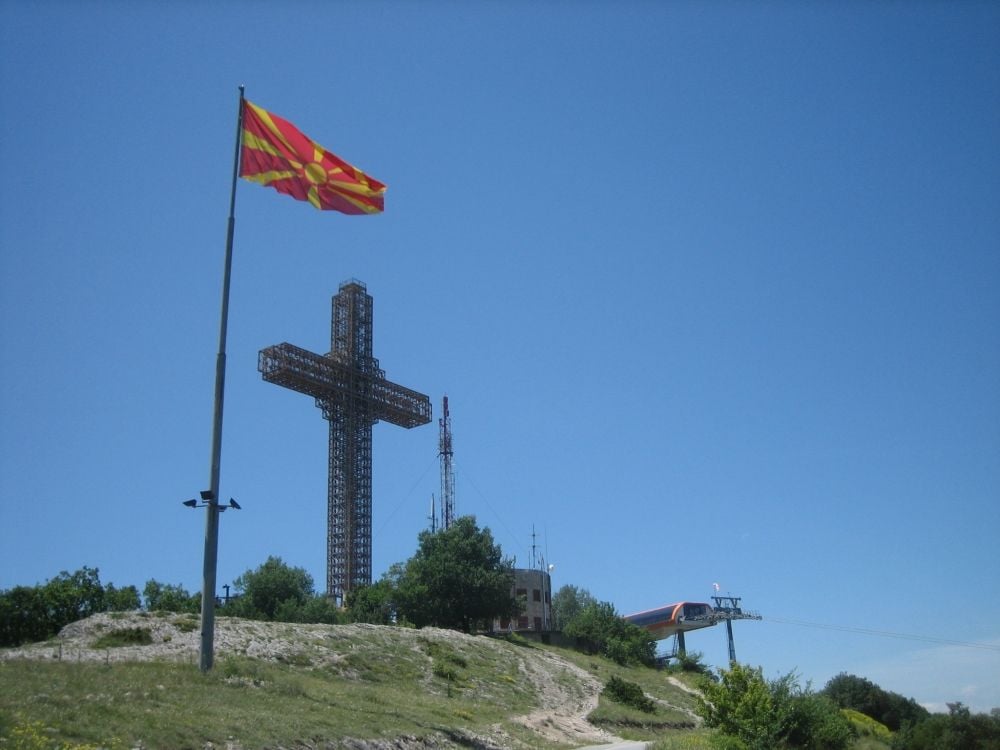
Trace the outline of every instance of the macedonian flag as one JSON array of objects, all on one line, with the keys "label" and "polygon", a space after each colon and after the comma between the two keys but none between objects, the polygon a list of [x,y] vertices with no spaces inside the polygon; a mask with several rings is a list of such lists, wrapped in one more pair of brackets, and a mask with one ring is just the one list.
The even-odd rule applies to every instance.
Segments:
[{"label": "macedonian flag", "polygon": [[244,99],[240,176],[301,200],[307,200],[319,210],[334,210],[349,214],[368,214],[383,212],[386,186],[339,158],[305,135],[289,122]]}]

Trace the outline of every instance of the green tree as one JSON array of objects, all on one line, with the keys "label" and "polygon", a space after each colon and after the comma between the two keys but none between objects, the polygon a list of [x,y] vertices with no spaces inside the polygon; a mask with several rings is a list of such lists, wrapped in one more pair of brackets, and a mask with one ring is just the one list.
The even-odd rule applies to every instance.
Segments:
[{"label": "green tree", "polygon": [[290,597],[279,605],[273,619],[280,622],[320,623],[327,624],[336,624],[342,622],[343,618],[333,600],[324,595],[312,595],[302,602]]},{"label": "green tree", "polygon": [[897,693],[887,691],[867,679],[846,673],[841,673],[829,680],[821,692],[836,703],[839,707],[856,710],[882,723],[892,731],[899,731],[904,724],[915,724],[925,720],[930,716],[928,711],[911,698],[907,698]]},{"label": "green tree", "polygon": [[130,585],[121,588],[117,588],[112,584],[109,583],[105,588],[105,604],[107,611],[127,611],[139,609],[141,606],[141,600],[137,587]]},{"label": "green tree", "polygon": [[985,714],[973,714],[963,703],[947,703],[949,714],[933,714],[917,724],[907,725],[894,737],[893,746],[899,750],[1000,750],[1000,717],[997,713]]},{"label": "green tree", "polygon": [[191,594],[182,585],[163,584],[151,578],[145,585],[143,592],[145,607],[148,611],[166,611],[182,613],[196,613],[200,611],[201,598],[199,593]]},{"label": "green tree", "polygon": [[286,614],[295,608],[303,605],[314,595],[314,586],[312,576],[302,568],[290,566],[284,563],[280,557],[271,556],[255,570],[248,570],[234,581],[235,588],[242,593],[240,597],[230,602],[226,609],[226,613],[249,618],[271,620],[275,619],[279,609],[283,607]]},{"label": "green tree", "polygon": [[64,571],[46,583],[42,588],[43,596],[49,612],[49,618],[56,631],[66,624],[88,617],[105,610],[104,589],[100,581],[98,569],[85,566],[71,574]]},{"label": "green tree", "polygon": [[131,609],[137,600],[137,592],[131,585],[120,590],[111,585],[106,588],[101,584],[98,569],[85,566],[72,573],[63,571],[42,585],[32,587],[20,586],[0,592],[0,645],[7,646],[46,639],[56,634],[67,624],[109,609]]},{"label": "green tree", "polygon": [[57,631],[53,629],[41,587],[16,586],[12,589],[0,592],[0,646],[16,646],[26,642],[45,640]]},{"label": "green tree", "polygon": [[621,665],[636,664],[653,665],[655,658],[655,643],[645,630],[628,622],[621,617],[610,602],[595,602],[585,605],[563,628],[564,634],[575,639],[584,650],[602,653]]},{"label": "green tree", "polygon": [[512,559],[504,558],[500,546],[495,543],[489,528],[478,529],[474,517],[466,516],[458,519],[447,529],[434,533],[427,531],[420,533],[418,551],[406,564],[398,581],[396,603],[399,615],[418,627],[431,625],[471,632],[474,627],[486,625],[496,617],[514,617],[517,612],[517,605],[512,592],[514,580]]},{"label": "green tree", "polygon": [[597,603],[597,601],[589,591],[573,585],[568,584],[561,587],[552,597],[552,611],[555,628],[560,631],[586,606]]},{"label": "green tree", "polygon": [[353,622],[387,625],[395,623],[394,586],[390,579],[384,577],[374,584],[357,588],[348,593],[346,602],[348,619]]}]

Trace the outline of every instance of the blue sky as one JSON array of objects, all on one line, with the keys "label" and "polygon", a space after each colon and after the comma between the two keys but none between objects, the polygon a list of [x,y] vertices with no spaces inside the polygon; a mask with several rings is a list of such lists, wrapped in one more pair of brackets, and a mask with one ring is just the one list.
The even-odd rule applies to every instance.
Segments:
[{"label": "blue sky", "polygon": [[[736,625],[737,656],[775,676],[793,670],[818,687],[841,670],[861,675],[934,707],[959,699],[981,711],[1000,704],[1000,336],[1000,6],[989,3],[237,3],[0,2],[0,384],[0,588],[41,582],[64,570],[96,565],[104,582],[142,586],[149,578],[200,588],[203,516],[179,504],[207,486],[219,301],[239,83],[258,102],[389,186],[383,216],[352,217],[322,212],[244,181],[238,187],[221,490],[245,508],[221,517],[219,586],[276,554],[324,582],[327,426],[309,398],[260,381],[257,350],[284,340],[322,353],[328,349],[330,298],[347,278],[361,279],[375,299],[375,353],[390,379],[452,406],[458,512],[475,515],[521,565],[529,562],[532,530],[555,571],[554,586],[575,583],[626,613],[677,600],[707,600],[716,581],[766,618]],[[411,555],[439,484],[436,423],[409,431],[382,424],[374,428],[374,566],[376,574]],[[718,666],[727,660],[723,628],[693,633],[687,644]]]}]

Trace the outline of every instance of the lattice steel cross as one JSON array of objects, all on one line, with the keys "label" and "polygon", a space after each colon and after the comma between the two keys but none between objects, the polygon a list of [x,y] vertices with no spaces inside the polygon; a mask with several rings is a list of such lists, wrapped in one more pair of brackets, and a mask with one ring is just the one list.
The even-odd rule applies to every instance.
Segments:
[{"label": "lattice steel cross", "polygon": [[332,301],[331,352],[321,355],[284,343],[260,350],[258,368],[264,380],[314,397],[329,425],[328,531],[327,548],[327,594],[341,603],[352,588],[371,583],[372,533],[372,427],[379,419],[408,429],[431,421],[431,404],[427,396],[388,381],[372,353],[372,299],[361,282],[353,280],[343,283]]}]

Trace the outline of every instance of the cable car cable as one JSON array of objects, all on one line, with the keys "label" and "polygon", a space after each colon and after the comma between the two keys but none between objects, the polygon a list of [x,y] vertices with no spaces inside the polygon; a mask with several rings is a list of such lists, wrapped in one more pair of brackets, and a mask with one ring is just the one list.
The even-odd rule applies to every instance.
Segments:
[{"label": "cable car cable", "polygon": [[993,651],[1000,651],[1000,645],[996,644],[955,640],[936,637],[902,633],[850,626],[824,624],[788,618],[765,616],[764,621],[845,632],[924,642],[943,645],[949,645]]}]

